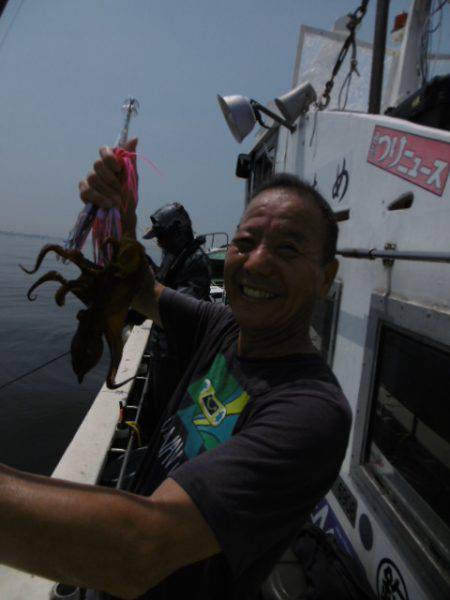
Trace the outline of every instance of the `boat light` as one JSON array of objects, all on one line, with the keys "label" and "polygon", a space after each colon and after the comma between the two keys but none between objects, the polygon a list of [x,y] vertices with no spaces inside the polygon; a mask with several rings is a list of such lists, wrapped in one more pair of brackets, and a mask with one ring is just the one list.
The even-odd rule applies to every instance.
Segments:
[{"label": "boat light", "polygon": [[299,116],[307,111],[312,103],[316,101],[317,95],[312,85],[308,82],[304,82],[298,86],[281,96],[275,99],[275,104],[283,116],[290,122],[294,122]]},{"label": "boat light", "polygon": [[256,101],[240,95],[221,96],[217,94],[217,98],[225,119],[232,134],[238,143],[241,143],[246,136],[251,132],[255,125],[256,121],[262,126],[268,129],[270,128],[262,121],[261,112],[268,116],[274,121],[287,128],[292,132],[296,129],[292,124]]}]

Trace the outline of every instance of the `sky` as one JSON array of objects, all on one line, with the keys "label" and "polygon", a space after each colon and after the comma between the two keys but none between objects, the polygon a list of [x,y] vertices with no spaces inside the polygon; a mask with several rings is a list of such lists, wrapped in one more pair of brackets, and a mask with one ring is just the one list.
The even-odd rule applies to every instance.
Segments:
[{"label": "sky", "polygon": [[[216,101],[216,94],[242,94],[256,99],[264,104],[290,89],[301,23],[330,30],[337,18],[355,9],[359,0],[109,0],[10,0],[0,20],[0,230],[66,237],[81,207],[78,197],[78,183],[90,169],[100,146],[113,144],[122,126],[121,103],[130,94],[140,101],[140,113],[131,124],[130,134],[139,138],[138,151],[157,165],[162,175],[156,173],[140,160],[140,197],[137,217],[141,232],[148,224],[149,215],[163,204],[174,201],[182,202],[191,214],[196,232],[233,231],[243,209],[245,182],[233,175],[238,152],[249,152],[254,142],[253,134],[239,146],[229,132]],[[375,4],[372,0],[358,37],[372,42]],[[390,19],[409,6],[406,0],[391,0]],[[443,31],[450,32],[450,5],[446,7]],[[440,51],[449,53],[449,43],[444,34]]]}]

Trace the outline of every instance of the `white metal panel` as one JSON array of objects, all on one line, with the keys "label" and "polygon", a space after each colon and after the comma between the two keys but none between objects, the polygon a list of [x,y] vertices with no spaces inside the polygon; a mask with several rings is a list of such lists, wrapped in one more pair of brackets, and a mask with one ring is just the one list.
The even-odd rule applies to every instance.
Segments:
[{"label": "white metal panel", "polygon": [[[312,84],[319,96],[324,90],[325,82],[329,79],[337,58],[348,32],[328,31],[308,26],[301,26],[293,77],[293,88],[303,82],[308,81]],[[363,111],[367,110],[372,56],[372,44],[360,40],[356,40],[359,77],[353,77],[353,84],[350,88],[347,105],[347,109]],[[339,93],[350,66],[350,52],[349,52],[340,71],[336,76],[334,88],[329,108],[338,108]],[[389,76],[396,51],[386,48],[384,71],[386,75],[383,87],[383,97],[386,97]]]},{"label": "white metal panel", "polygon": [[[340,223],[339,247],[384,248],[386,243],[395,243],[399,250],[407,250],[444,252],[449,250],[450,212],[450,175],[441,197],[397,175],[372,164],[367,160],[375,126],[396,129],[401,136],[405,133],[450,144],[450,133],[386,116],[324,111],[317,114],[310,113],[302,119],[297,130],[287,141],[285,161],[277,160],[277,169],[294,172],[317,187],[337,212],[348,208],[350,219]],[[341,257],[338,277],[343,284],[333,368],[355,413],[364,408],[358,405],[369,312],[372,292],[393,293],[414,301],[450,306],[450,264],[397,261],[389,268],[380,260],[360,260]],[[357,554],[365,565],[372,584],[377,587],[377,572],[382,560],[387,558],[393,562],[404,580],[410,600],[434,600],[419,571],[406,562],[406,553],[402,543],[368,504],[349,476],[354,437],[353,430],[341,476],[358,500],[357,524],[353,528],[332,494],[327,498]],[[358,530],[359,517],[366,514],[372,524],[374,535],[373,548],[369,551],[363,547]],[[406,210],[388,211],[389,204],[406,192],[414,192],[413,206]],[[344,164],[349,182],[341,181],[340,190],[333,189]],[[342,182],[348,184],[342,197]]]}]

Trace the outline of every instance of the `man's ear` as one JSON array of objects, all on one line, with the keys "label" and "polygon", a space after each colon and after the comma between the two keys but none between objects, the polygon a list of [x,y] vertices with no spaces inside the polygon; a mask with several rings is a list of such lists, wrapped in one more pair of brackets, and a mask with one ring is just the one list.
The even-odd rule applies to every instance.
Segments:
[{"label": "man's ear", "polygon": [[319,294],[321,298],[325,298],[337,273],[339,265],[339,261],[337,259],[333,259],[333,260],[325,265],[324,269],[324,273],[323,280],[321,285]]}]

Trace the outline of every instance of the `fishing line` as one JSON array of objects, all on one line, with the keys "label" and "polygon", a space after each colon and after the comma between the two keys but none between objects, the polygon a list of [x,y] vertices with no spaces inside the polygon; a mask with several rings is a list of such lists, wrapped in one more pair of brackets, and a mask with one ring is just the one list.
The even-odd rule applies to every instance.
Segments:
[{"label": "fishing line", "polygon": [[72,351],[68,350],[62,354],[44,363],[28,372],[25,373],[16,378],[5,383],[0,386],[0,390],[32,374],[50,364],[67,355]]}]

